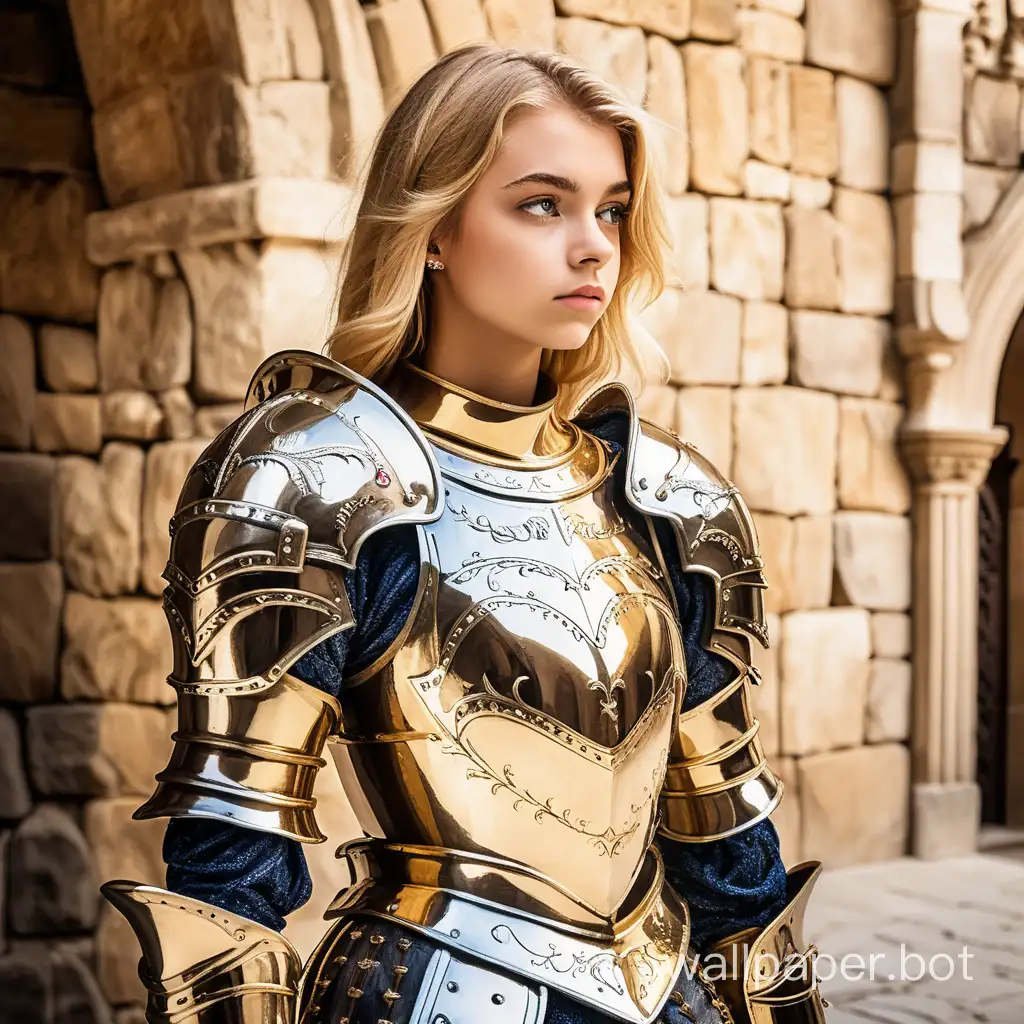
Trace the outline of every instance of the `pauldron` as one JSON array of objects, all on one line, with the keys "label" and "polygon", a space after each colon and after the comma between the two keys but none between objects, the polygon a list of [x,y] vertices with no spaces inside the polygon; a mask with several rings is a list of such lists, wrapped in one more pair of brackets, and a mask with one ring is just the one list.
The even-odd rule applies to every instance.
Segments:
[{"label": "pauldron", "polygon": [[342,571],[353,566],[365,538],[396,523],[424,523],[439,515],[437,468],[421,433],[384,392],[331,361],[308,353],[281,353],[264,362],[251,383],[246,413],[212,442],[188,475],[170,524],[171,546],[163,598],[174,645],[174,668],[168,680],[178,695],[178,725],[171,762],[157,777],[158,789],[135,817],[197,816],[229,821],[311,843],[323,840],[314,817],[313,784],[327,736],[337,728],[340,712],[337,700],[287,673],[293,662],[328,636],[354,625]]},{"label": "pauldron", "polygon": [[629,393],[619,384],[607,385],[590,398],[580,414],[587,417],[618,410],[631,418],[625,496],[642,513],[671,522],[683,570],[704,574],[712,583],[713,603],[702,640],[707,649],[728,659],[737,669],[737,678],[718,694],[679,716],[670,752],[668,770],[661,796],[662,834],[679,841],[707,842],[740,832],[768,816],[781,800],[783,787],[767,764],[758,736],[758,723],[750,710],[750,686],[761,682],[750,656],[753,642],[769,647],[762,592],[767,587],[752,517],[738,490],[697,449],[674,434],[636,416]]}]

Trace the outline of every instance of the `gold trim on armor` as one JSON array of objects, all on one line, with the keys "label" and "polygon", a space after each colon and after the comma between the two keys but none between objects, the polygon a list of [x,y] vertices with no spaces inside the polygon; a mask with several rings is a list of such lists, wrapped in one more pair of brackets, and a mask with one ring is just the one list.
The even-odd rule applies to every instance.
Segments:
[{"label": "gold trim on armor", "polygon": [[578,430],[561,419],[555,411],[557,384],[541,373],[538,389],[541,400],[536,406],[520,406],[496,401],[462,388],[409,363],[402,363],[396,369],[387,386],[389,391],[428,435],[440,443],[475,449],[477,457],[484,453],[506,459],[538,465],[549,464],[565,456],[578,441]]},{"label": "gold trim on armor", "polygon": [[750,673],[743,673],[712,697],[680,715],[661,798],[663,815],[660,831],[671,839],[688,842],[706,842],[726,837],[750,827],[771,813],[781,800],[784,788],[768,766],[758,735],[760,725],[750,712]]},{"label": "gold trim on armor", "polygon": [[341,707],[333,697],[286,673],[277,683],[256,692],[230,695],[196,694],[178,689],[178,730],[172,735],[175,745],[168,767],[156,775],[158,788],[151,798],[135,812],[134,818],[197,816],[248,826],[305,842],[322,842],[325,838],[315,823],[313,788],[317,771],[326,763],[321,756],[328,734],[337,728]]}]

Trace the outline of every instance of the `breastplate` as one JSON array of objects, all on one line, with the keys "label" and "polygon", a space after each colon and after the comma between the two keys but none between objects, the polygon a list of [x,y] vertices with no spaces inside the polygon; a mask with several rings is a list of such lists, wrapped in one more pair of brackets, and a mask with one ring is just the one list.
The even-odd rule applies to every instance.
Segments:
[{"label": "breastplate", "polygon": [[682,644],[667,588],[648,540],[620,514],[609,454],[601,442],[581,431],[569,460],[550,470],[498,468],[436,447],[445,487],[444,511],[439,521],[420,527],[421,575],[415,607],[403,634],[384,658],[351,681],[342,696],[342,733],[333,749],[349,796],[366,833],[389,842],[463,853],[522,868],[502,876],[520,906],[551,911],[575,922],[611,919],[638,880],[653,833],[672,731],[685,683]]}]

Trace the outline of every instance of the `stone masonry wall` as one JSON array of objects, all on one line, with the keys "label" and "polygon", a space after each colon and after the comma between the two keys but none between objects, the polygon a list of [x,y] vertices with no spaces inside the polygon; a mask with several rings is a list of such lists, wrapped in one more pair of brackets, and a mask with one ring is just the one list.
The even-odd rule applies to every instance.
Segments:
[{"label": "stone masonry wall", "polygon": [[[893,79],[895,42],[890,0],[534,0],[276,0],[272,3],[69,0],[72,29],[38,0],[0,0],[0,123],[51,125],[45,132],[4,132],[0,147],[0,491],[0,704],[0,989],[26,993],[13,1017],[0,1000],[0,1021],[137,1021],[141,993],[131,932],[96,896],[96,881],[119,876],[160,884],[162,824],[129,821],[166,757],[171,722],[167,633],[158,602],[170,512],[187,466],[239,408],[250,373],[265,354],[286,347],[321,348],[357,172],[385,112],[436,55],[473,38],[567,51],[618,83],[656,117],[675,246],[670,290],[643,318],[671,361],[671,382],[645,395],[645,412],[699,445],[738,484],[755,513],[769,576],[772,650],[759,657],[764,681],[756,696],[766,750],[790,788],[776,816],[788,863],[819,856],[830,865],[899,855],[906,847],[908,778],[910,492],[893,444],[902,409],[901,375],[890,339],[895,254],[889,202],[886,91]],[[324,772],[322,810],[332,842],[311,854],[317,894],[289,931],[304,949],[335,886],[330,855],[352,826],[335,781]]]}]

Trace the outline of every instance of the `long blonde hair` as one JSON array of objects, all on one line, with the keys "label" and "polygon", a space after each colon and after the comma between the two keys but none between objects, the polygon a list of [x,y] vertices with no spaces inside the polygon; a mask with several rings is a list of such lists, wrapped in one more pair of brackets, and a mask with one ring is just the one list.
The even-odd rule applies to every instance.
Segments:
[{"label": "long blonde hair", "polygon": [[343,250],[336,323],[326,345],[330,356],[368,378],[383,380],[399,359],[415,356],[427,343],[432,285],[424,264],[431,234],[457,224],[461,202],[498,153],[509,118],[520,111],[562,101],[590,121],[615,127],[621,137],[632,194],[629,214],[623,222],[619,281],[610,303],[582,349],[571,351],[544,350],[541,368],[560,384],[559,411],[568,416],[579,399],[596,384],[624,371],[642,386],[645,376],[642,332],[632,319],[632,303],[651,303],[664,288],[663,248],[669,236],[644,127],[645,115],[598,77],[559,54],[508,49],[477,42],[446,53],[415,82],[382,127],[376,141],[354,225]]}]

